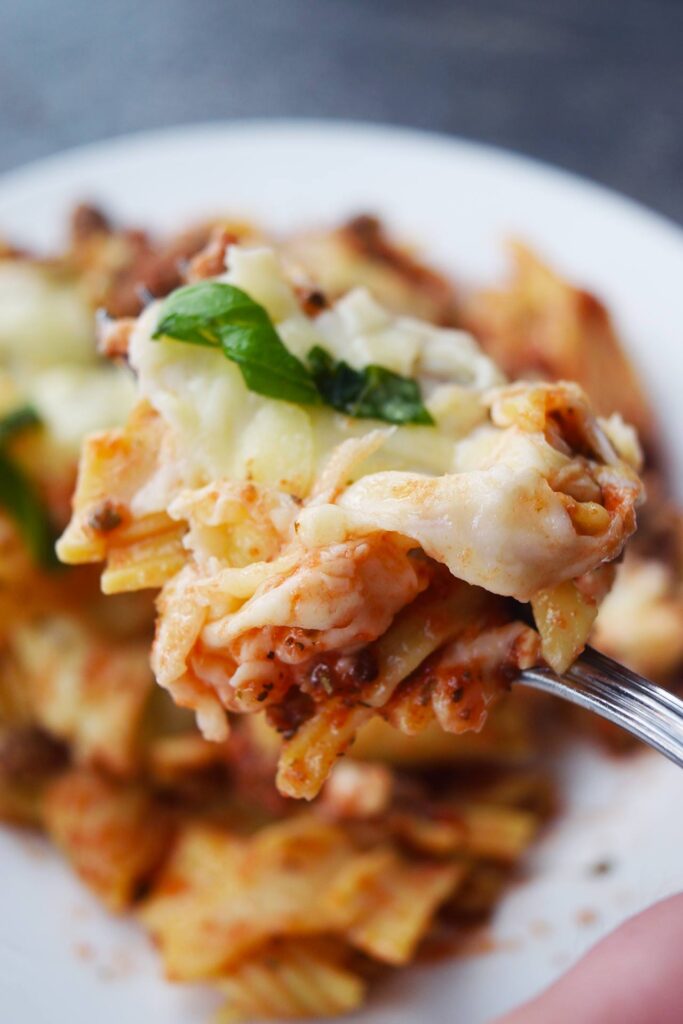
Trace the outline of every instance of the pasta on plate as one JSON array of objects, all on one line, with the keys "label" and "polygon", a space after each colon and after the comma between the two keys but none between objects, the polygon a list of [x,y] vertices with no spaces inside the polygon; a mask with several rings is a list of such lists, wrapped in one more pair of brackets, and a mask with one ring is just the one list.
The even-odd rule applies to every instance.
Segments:
[{"label": "pasta on plate", "polygon": [[[560,671],[591,641],[662,680],[674,682],[683,662],[679,520],[658,465],[655,421],[603,307],[518,248],[516,274],[504,288],[469,295],[391,239],[376,220],[365,215],[337,228],[278,239],[236,219],[198,225],[166,242],[113,226],[99,210],[78,208],[67,251],[51,261],[32,258],[8,245],[0,253],[0,815],[8,823],[42,828],[109,911],[134,913],[157,946],[170,980],[211,983],[225,1000],[220,1021],[336,1015],[356,1009],[381,976],[417,957],[455,949],[493,909],[520,860],[556,806],[546,747],[561,728],[595,729],[535,693],[507,692],[518,669],[544,660]],[[611,393],[595,391],[607,357],[622,383]],[[642,454],[631,420],[643,438],[648,502],[643,507]]]}]

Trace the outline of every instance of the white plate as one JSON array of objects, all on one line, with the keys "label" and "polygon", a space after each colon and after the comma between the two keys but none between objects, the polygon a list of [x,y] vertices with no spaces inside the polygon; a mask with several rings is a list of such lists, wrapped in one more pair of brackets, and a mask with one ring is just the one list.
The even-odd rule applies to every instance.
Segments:
[{"label": "white plate", "polygon": [[[615,312],[619,329],[643,371],[663,423],[678,481],[683,482],[683,287],[683,233],[665,220],[608,191],[522,158],[469,143],[402,130],[342,123],[258,123],[176,129],[115,140],[54,158],[0,178],[0,232],[42,247],[58,244],[70,204],[85,198],[100,201],[121,219],[169,231],[207,213],[232,211],[280,229],[335,220],[358,211],[377,211],[401,234],[418,241],[428,256],[462,279],[484,281],[503,272],[503,240],[512,234],[527,239],[563,271],[597,291]],[[588,749],[575,751],[565,763],[567,811],[533,855],[527,880],[505,898],[494,923],[494,952],[403,973],[378,993],[369,1009],[353,1019],[371,1024],[405,1024],[429,1018],[434,1023],[482,1024],[549,982],[604,931],[653,900],[683,887],[683,774],[653,754],[621,763]],[[171,1024],[201,1023],[213,1001],[204,991],[173,987],[161,981],[159,963],[131,922],[109,920],[43,843],[3,831],[0,835],[0,873],[4,881],[0,922],[0,1000],[5,1020],[33,1024],[63,1020],[73,1024],[145,1024],[153,1018]],[[590,867],[605,858],[616,862],[611,874],[595,876]]]}]

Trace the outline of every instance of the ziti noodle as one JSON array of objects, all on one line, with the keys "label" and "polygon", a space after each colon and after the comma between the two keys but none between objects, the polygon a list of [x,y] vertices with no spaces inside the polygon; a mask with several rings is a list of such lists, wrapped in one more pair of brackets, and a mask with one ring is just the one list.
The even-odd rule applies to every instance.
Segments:
[{"label": "ziti noodle", "polygon": [[[140,231],[116,228],[96,208],[78,208],[66,252],[48,261],[0,244],[0,816],[9,823],[43,829],[106,908],[133,912],[159,949],[169,979],[210,983],[225,999],[220,1022],[336,1015],[360,1006],[369,987],[416,956],[449,948],[492,911],[516,866],[555,807],[554,785],[539,760],[556,729],[594,727],[537,694],[506,691],[516,671],[543,659],[562,671],[587,641],[668,683],[683,664],[680,522],[659,467],[654,419],[604,308],[517,245],[513,278],[496,291],[466,293],[395,243],[373,217],[362,216],[334,229],[276,238],[235,219],[202,224],[162,243]],[[621,559],[642,498],[640,445],[630,421],[643,437],[647,491],[637,536]]]}]

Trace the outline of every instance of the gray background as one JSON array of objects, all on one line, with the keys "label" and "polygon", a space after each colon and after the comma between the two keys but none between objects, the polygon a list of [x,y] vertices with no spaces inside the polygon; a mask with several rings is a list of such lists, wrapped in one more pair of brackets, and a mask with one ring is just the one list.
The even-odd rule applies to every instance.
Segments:
[{"label": "gray background", "polygon": [[460,134],[523,151],[593,177],[683,221],[683,135],[681,125],[683,86],[683,0],[323,0],[0,0],[0,170],[79,143],[139,129],[191,121],[260,116],[324,116],[394,122]]}]

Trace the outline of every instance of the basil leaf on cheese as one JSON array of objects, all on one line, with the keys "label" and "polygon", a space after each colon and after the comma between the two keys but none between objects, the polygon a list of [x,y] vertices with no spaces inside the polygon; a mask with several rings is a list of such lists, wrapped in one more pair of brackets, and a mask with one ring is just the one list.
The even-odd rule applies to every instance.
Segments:
[{"label": "basil leaf on cheese", "polygon": [[343,361],[335,362],[326,350],[317,346],[308,354],[308,368],[288,350],[280,338],[266,310],[240,289],[224,282],[206,281],[177,289],[164,302],[152,339],[167,338],[218,349],[239,366],[248,389],[268,397],[306,405],[325,404],[352,417],[377,419],[396,424],[414,424],[431,425],[434,421],[422,402],[418,383],[375,364],[356,370]]},{"label": "basil leaf on cheese", "polygon": [[313,377],[324,402],[339,411],[356,418],[373,418],[396,424],[409,424],[432,425],[434,421],[422,401],[418,384],[415,380],[401,376],[381,366],[372,364],[357,371],[344,361],[335,361],[325,349],[316,346],[309,352],[308,361]]},{"label": "basil leaf on cheese", "polygon": [[165,300],[153,339],[165,337],[200,345],[221,348],[226,357],[238,365],[248,389],[268,397],[307,405],[320,403],[320,397],[309,372],[302,362],[289,352],[278,335],[266,310],[240,289],[223,282],[205,281],[178,289]]}]

